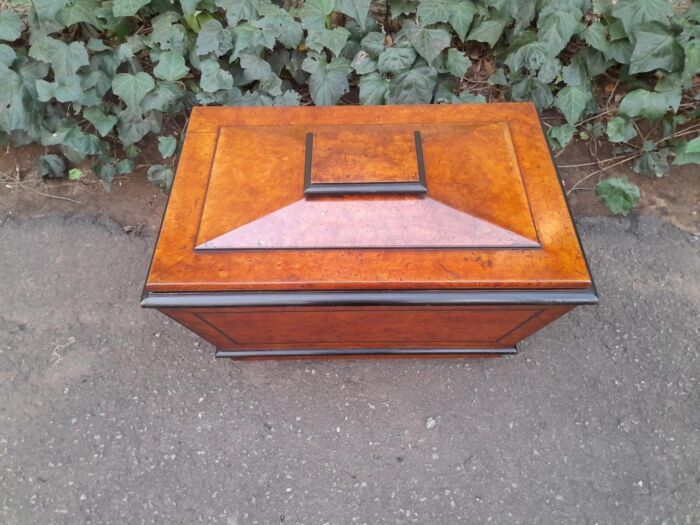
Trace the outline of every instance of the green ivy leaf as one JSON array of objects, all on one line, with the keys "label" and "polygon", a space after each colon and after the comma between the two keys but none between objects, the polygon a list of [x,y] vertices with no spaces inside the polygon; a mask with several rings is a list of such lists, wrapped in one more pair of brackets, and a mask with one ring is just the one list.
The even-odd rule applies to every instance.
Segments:
[{"label": "green ivy leaf", "polygon": [[139,9],[149,4],[151,0],[113,0],[113,13],[115,17],[126,17],[135,15]]},{"label": "green ivy leaf", "polygon": [[604,25],[599,22],[594,22],[583,31],[582,30],[581,36],[588,45],[595,49],[604,53],[608,51],[609,45],[607,38],[607,31]]},{"label": "green ivy leaf", "polygon": [[33,0],[34,7],[36,11],[39,20],[46,21],[55,20],[56,16],[60,10],[64,8],[66,4],[66,0]]},{"label": "green ivy leaf", "polygon": [[229,89],[233,87],[233,79],[231,74],[227,71],[222,70],[218,61],[213,59],[208,59],[201,62],[200,67],[201,72],[200,87],[206,92],[213,93],[219,90]]},{"label": "green ivy leaf", "polygon": [[431,102],[437,79],[437,73],[434,68],[427,66],[421,66],[413,69],[401,72],[394,76],[390,82],[388,91],[388,95],[386,100],[388,104],[427,104]]},{"label": "green ivy leaf", "polygon": [[668,24],[668,19],[672,14],[671,4],[666,0],[622,0],[612,9],[612,14],[621,21],[625,31],[628,35],[633,33],[636,27],[647,22],[658,22],[665,25]]},{"label": "green ivy leaf", "polygon": [[16,12],[10,9],[5,9],[0,12],[0,40],[3,40],[13,42],[20,37],[22,30],[22,23]]},{"label": "green ivy leaf", "polygon": [[618,19],[612,17],[607,20],[607,28],[610,42],[613,42],[617,40],[624,39],[628,39],[628,34],[625,29],[623,23]]},{"label": "green ivy leaf", "polygon": [[448,22],[457,34],[462,42],[464,42],[467,34],[472,23],[476,10],[474,4],[469,0],[455,0],[449,4],[449,15]]},{"label": "green ivy leaf", "polygon": [[319,58],[309,57],[304,60],[303,65],[304,70],[310,73],[309,82],[309,89],[311,97],[315,104],[320,106],[336,104],[343,94],[349,91],[349,85],[347,76],[351,69],[347,59],[341,58],[335,58],[330,63],[326,63],[322,57]]},{"label": "green ivy leaf", "polygon": [[124,148],[124,152],[127,157],[132,160],[138,157],[138,156],[141,152],[140,148],[132,144],[133,145],[126,145]]},{"label": "green ivy leaf", "polygon": [[672,94],[665,92],[660,93],[652,92],[642,89],[637,89],[627,94],[620,103],[619,112],[628,117],[641,117],[653,120],[659,119],[671,109],[677,108],[677,103]]},{"label": "green ivy leaf", "polygon": [[44,37],[34,41],[31,46],[29,52],[29,56],[36,59],[51,65],[56,77],[68,76],[74,74],[83,66],[89,65],[89,60],[86,48],[84,42],[73,42],[69,45],[61,41],[48,37]]},{"label": "green ivy leaf", "polygon": [[587,105],[592,99],[592,92],[587,88],[576,86],[568,86],[559,91],[555,99],[554,105],[560,110],[569,124],[575,126]]},{"label": "green ivy leaf", "polygon": [[491,85],[497,85],[504,86],[508,84],[506,76],[502,68],[497,68],[494,72],[488,79],[488,83]]},{"label": "green ivy leaf", "polygon": [[372,72],[377,70],[378,65],[376,60],[371,58],[369,54],[363,50],[359,50],[356,54],[351,63],[351,66],[356,73],[360,75],[364,75]]},{"label": "green ivy leaf", "polygon": [[449,72],[456,77],[462,79],[471,65],[471,62],[468,57],[461,52],[454,48],[451,48],[447,50],[446,67]]},{"label": "green ivy leaf", "polygon": [[633,122],[621,117],[613,117],[607,124],[606,133],[610,142],[618,143],[619,142],[626,142],[635,137],[637,133],[634,127]]},{"label": "green ivy leaf", "polygon": [[117,117],[113,115],[105,115],[102,108],[97,106],[87,108],[83,111],[83,115],[95,128],[102,137],[106,136],[114,127],[117,122]]},{"label": "green ivy leaf", "polygon": [[440,22],[447,22],[449,18],[450,13],[447,2],[443,0],[421,0],[418,4],[416,14],[419,23],[423,25],[429,25]]},{"label": "green ivy leaf", "polygon": [[549,55],[553,57],[559,54],[567,44],[578,28],[580,16],[576,17],[573,13],[578,10],[564,10],[554,9],[545,17],[541,12],[538,22],[538,40],[546,46]]},{"label": "green ivy leaf", "polygon": [[474,27],[472,29],[468,36],[467,40],[471,40],[488,43],[493,48],[503,33],[506,23],[505,19],[500,17],[495,17],[488,19],[483,19]]},{"label": "green ivy leaf", "polygon": [[181,25],[176,23],[180,20],[179,14],[172,12],[166,12],[154,18],[152,22],[152,27],[153,31],[150,35],[150,43],[159,45],[161,50],[166,51],[178,51],[184,54],[187,41],[185,30]]},{"label": "green ivy leaf", "polygon": [[411,67],[417,58],[416,52],[411,47],[391,47],[383,50],[379,56],[378,61],[378,68],[381,73],[393,74]]},{"label": "green ivy leaf", "polygon": [[233,48],[233,41],[229,30],[223,27],[219,21],[212,19],[203,24],[197,37],[196,46],[196,51],[198,55],[205,55],[213,52],[218,58],[223,55]]},{"label": "green ivy leaf", "polygon": [[585,61],[582,56],[576,55],[569,65],[563,68],[562,73],[562,77],[565,83],[570,86],[587,86],[589,81],[587,69],[585,63]]},{"label": "green ivy leaf", "polygon": [[680,46],[676,43],[672,34],[659,26],[648,26],[650,27],[637,29],[634,34],[636,42],[634,46],[630,60],[630,73],[634,74],[662,69],[666,71],[671,72],[683,66],[683,52]]},{"label": "green ivy leaf", "polygon": [[365,105],[381,105],[385,103],[385,99],[389,84],[389,81],[377,73],[370,73],[370,74],[362,76],[360,80],[360,91],[359,96],[360,104]]},{"label": "green ivy leaf", "polygon": [[37,171],[41,177],[56,178],[60,178],[64,177],[66,168],[63,159],[59,156],[55,154],[40,155],[37,165]]},{"label": "green ivy leaf", "polygon": [[[97,28],[101,29],[104,25],[96,15],[96,13],[100,7],[96,0],[70,0],[68,4],[59,12],[58,17],[64,25],[69,26],[79,23],[85,23],[90,24]],[[106,46],[104,50],[109,50],[110,48]]]},{"label": "green ivy leaf", "polygon": [[117,115],[118,121],[117,129],[119,139],[123,146],[130,146],[138,142],[147,134],[152,131],[158,131],[157,123],[153,121],[152,116],[144,117],[138,109],[127,108]]},{"label": "green ivy leaf", "polygon": [[475,95],[471,93],[466,89],[458,94],[454,94],[455,84],[450,80],[449,80],[440,84],[437,89],[434,96],[433,102],[439,104],[447,104],[482,103],[486,103],[486,98],[482,95]]},{"label": "green ivy leaf", "polygon": [[[678,140],[675,145],[675,157],[672,164],[675,165],[700,164],[700,144],[699,137],[697,137],[689,142],[682,140]],[[695,151],[688,151],[688,147],[690,143],[694,143],[692,149]]]},{"label": "green ivy leaf", "polygon": [[170,157],[175,153],[177,146],[177,138],[170,136],[159,136],[158,139],[158,149],[163,159],[166,159]]},{"label": "green ivy leaf", "polygon": [[486,103],[486,98],[482,95],[475,95],[470,93],[466,91],[464,91],[459,94],[457,98],[459,103],[477,103],[479,104]]},{"label": "green ivy leaf", "polygon": [[647,141],[644,145],[645,152],[637,159],[633,165],[633,170],[637,173],[661,177],[668,173],[670,168],[668,160],[670,149],[668,148],[657,149],[654,143]]},{"label": "green ivy leaf", "polygon": [[85,46],[88,50],[93,52],[98,53],[102,51],[112,51],[112,48],[106,44],[99,38],[89,38]]},{"label": "green ivy leaf", "polygon": [[324,48],[329,49],[335,57],[339,56],[350,35],[349,31],[343,27],[337,27],[332,30],[326,29],[309,29],[306,41],[307,48],[318,52],[322,52]]},{"label": "green ivy leaf", "polygon": [[336,10],[354,19],[358,23],[360,27],[364,29],[366,25],[367,16],[369,12],[370,0],[336,0]]},{"label": "green ivy leaf", "polygon": [[235,39],[234,50],[230,58],[230,62],[234,61],[242,53],[246,53],[260,55],[265,48],[272,49],[275,44],[275,34],[270,28],[261,28],[248,23],[238,25],[234,29]]},{"label": "green ivy leaf", "polygon": [[159,79],[173,81],[179,80],[184,77],[189,73],[189,69],[185,64],[184,57],[178,53],[170,51],[166,51],[160,54],[159,61],[153,71],[154,75]]},{"label": "green ivy leaf", "polygon": [[5,44],[0,44],[0,65],[3,65],[9,68],[13,63],[17,57],[16,53],[13,48]]},{"label": "green ivy leaf", "polygon": [[418,53],[430,64],[436,59],[445,48],[449,47],[451,39],[450,34],[445,30],[440,28],[436,29],[430,29],[419,26],[411,20],[407,20],[402,27],[402,31]]},{"label": "green ivy leaf", "polygon": [[567,123],[561,126],[553,127],[548,130],[547,135],[550,144],[553,148],[558,149],[564,148],[572,139],[576,129],[575,127]]},{"label": "green ivy leaf", "polygon": [[590,77],[595,77],[606,71],[612,64],[610,61],[607,61],[603,53],[592,48],[588,48],[581,51],[576,55],[581,57],[585,63],[586,69]]},{"label": "green ivy leaf", "polygon": [[99,157],[98,161],[93,165],[93,169],[98,178],[103,182],[103,186],[107,191],[111,191],[111,186],[113,179],[117,172],[116,167],[115,159],[104,155]]},{"label": "green ivy leaf", "polygon": [[40,79],[36,79],[36,87],[39,101],[47,102],[54,98],[59,102],[71,102],[78,101],[83,95],[80,78],[77,74],[64,77],[60,77],[56,82],[50,82]]},{"label": "green ivy leaf", "polygon": [[301,102],[300,95],[295,91],[291,90],[287,90],[281,95],[274,98],[273,102],[275,106],[299,106]]},{"label": "green ivy leaf", "polygon": [[266,78],[261,80],[258,86],[260,90],[264,91],[273,96],[282,96],[282,91],[281,89],[282,85],[282,79],[273,73]]},{"label": "green ivy leaf", "polygon": [[143,98],[156,86],[153,79],[148,73],[140,72],[134,75],[126,73],[117,74],[112,81],[112,91],[124,101],[130,109],[137,109]]},{"label": "green ivy leaf", "polygon": [[183,13],[186,16],[192,15],[196,10],[197,7],[201,0],[179,0]]},{"label": "green ivy leaf", "polygon": [[298,22],[287,12],[276,7],[272,9],[262,18],[254,22],[254,26],[259,28],[264,32],[273,34],[275,38],[287,48],[296,48],[303,38],[303,30],[302,25]]},{"label": "green ivy leaf", "polygon": [[385,36],[383,33],[375,32],[371,32],[361,39],[361,48],[369,54],[373,58],[378,58],[380,54],[381,54],[385,47]]},{"label": "green ivy leaf", "polygon": [[169,110],[174,104],[184,96],[184,92],[183,88],[176,84],[171,82],[158,82],[155,88],[144,97],[141,106],[144,112],[153,111],[151,110],[164,111]]},{"label": "green ivy leaf", "polygon": [[700,136],[698,136],[688,142],[685,148],[685,153],[700,153]]},{"label": "green ivy leaf", "polygon": [[264,80],[268,78],[272,75],[272,72],[270,64],[262,59],[254,55],[242,54],[240,57],[240,64],[246,73],[246,77],[253,80]]},{"label": "green ivy leaf", "polygon": [[116,170],[117,174],[123,175],[128,174],[133,172],[135,167],[133,160],[126,158],[128,159],[121,159],[116,165]]},{"label": "green ivy leaf", "polygon": [[552,93],[549,87],[533,77],[527,76],[514,84],[511,90],[511,97],[517,101],[531,101],[536,105],[537,109],[541,111],[551,106],[554,100]]},{"label": "green ivy leaf", "polygon": [[700,73],[700,39],[695,39],[688,42],[684,47],[684,66],[682,74],[682,79],[684,87],[688,87],[692,84],[692,80],[695,74]]},{"label": "green ivy leaf", "polygon": [[104,152],[105,147],[98,137],[92,134],[84,133],[76,128],[69,133],[68,133],[63,142],[63,145],[67,146],[84,157],[90,155],[94,155]]},{"label": "green ivy leaf", "polygon": [[[484,4],[491,6],[500,16],[507,17],[512,17],[514,18],[521,14],[521,4],[527,3],[527,0],[524,1],[520,0],[489,0]],[[573,7],[576,2],[570,2],[563,0],[567,7]],[[531,22],[534,17],[534,14],[530,20]]]},{"label": "green ivy leaf", "polygon": [[520,47],[516,52],[511,54],[507,57],[505,62],[513,72],[519,71],[523,67],[527,69],[530,74],[537,74],[537,79],[546,84],[551,82],[558,76],[561,69],[561,64],[559,60],[548,55],[546,46],[539,42],[531,42]]},{"label": "green ivy leaf", "polygon": [[326,17],[332,13],[335,8],[335,0],[307,0],[299,11],[299,16],[303,25],[307,30],[314,29],[322,29],[326,28]]},{"label": "green ivy leaf", "polygon": [[172,185],[174,174],[172,169],[163,165],[157,164],[150,167],[147,171],[147,179],[164,190],[169,191]]},{"label": "green ivy leaf", "polygon": [[403,15],[409,15],[416,12],[418,4],[416,0],[388,0],[392,19],[396,19]]},{"label": "green ivy leaf", "polygon": [[616,178],[611,178],[600,181],[596,186],[596,193],[608,209],[616,214],[626,215],[636,206],[640,196],[640,190],[636,185],[628,181],[627,177],[620,177]]},{"label": "green ivy leaf", "polygon": [[215,5],[221,8],[225,11],[228,24],[230,27],[234,27],[239,24],[240,21],[245,20],[252,21],[257,17],[257,13],[254,0],[216,0]]},{"label": "green ivy leaf", "polygon": [[626,39],[618,40],[610,43],[606,52],[603,53],[606,60],[612,60],[615,62],[622,64],[630,64],[633,48],[632,43]]}]

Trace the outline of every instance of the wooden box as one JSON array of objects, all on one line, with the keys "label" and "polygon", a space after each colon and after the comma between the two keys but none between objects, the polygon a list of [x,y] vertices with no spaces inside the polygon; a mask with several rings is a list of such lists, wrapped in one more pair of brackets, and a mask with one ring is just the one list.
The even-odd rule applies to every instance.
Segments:
[{"label": "wooden box", "polygon": [[446,356],[514,353],[516,343],[578,305],[598,302],[595,290],[537,114],[532,104],[488,104],[376,107],[194,108],[172,191],[145,286],[142,306],[156,308],[217,346],[217,356],[241,358],[300,356]]}]

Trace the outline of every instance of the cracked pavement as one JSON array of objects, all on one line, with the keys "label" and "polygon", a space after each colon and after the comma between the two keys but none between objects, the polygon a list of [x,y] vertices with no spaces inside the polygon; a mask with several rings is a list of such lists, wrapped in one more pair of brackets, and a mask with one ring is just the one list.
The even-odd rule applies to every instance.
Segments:
[{"label": "cracked pavement", "polygon": [[234,362],[213,359],[213,348],[163,315],[138,308],[140,293],[154,239],[126,234],[108,219],[88,217],[3,220],[0,231],[0,521],[6,524],[144,523],[305,524],[391,523],[598,524],[700,524],[700,240],[652,218],[633,216],[627,219],[584,219],[578,224],[601,298],[600,306],[579,308],[521,344],[520,354],[496,359]]}]

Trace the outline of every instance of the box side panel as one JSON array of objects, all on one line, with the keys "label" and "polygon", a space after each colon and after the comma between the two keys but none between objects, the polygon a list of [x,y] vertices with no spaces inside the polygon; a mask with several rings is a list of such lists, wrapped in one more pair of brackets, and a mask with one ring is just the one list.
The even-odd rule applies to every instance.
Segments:
[{"label": "box side panel", "polygon": [[576,306],[570,305],[562,306],[549,306],[542,308],[539,314],[533,317],[513,330],[505,337],[500,340],[501,343],[511,346],[515,345],[573,309]]},{"label": "box side panel", "polygon": [[227,350],[337,349],[371,349],[394,348],[416,349],[445,348],[511,348],[520,340],[569,310],[570,306],[505,305],[501,306],[419,306],[405,307],[395,306],[335,307],[273,307],[167,308],[160,310],[220,348]]},{"label": "box side panel", "polygon": [[178,322],[215,346],[219,348],[226,348],[229,343],[228,338],[218,330],[206,322],[199,316],[195,313],[186,309],[159,309],[159,311]]}]

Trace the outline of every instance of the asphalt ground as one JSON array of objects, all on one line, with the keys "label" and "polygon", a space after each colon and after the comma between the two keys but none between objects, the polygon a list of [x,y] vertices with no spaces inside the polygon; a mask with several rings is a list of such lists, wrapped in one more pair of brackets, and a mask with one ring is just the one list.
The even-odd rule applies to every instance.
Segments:
[{"label": "asphalt ground", "polygon": [[129,235],[107,218],[54,217],[26,220],[3,219],[0,231],[0,522],[6,524],[101,523],[348,524],[414,523],[427,524],[700,524],[700,240],[654,219],[634,216],[627,219],[586,219],[578,223],[601,297],[601,305],[579,308],[522,343],[519,355],[494,359],[235,362],[214,359],[212,347],[161,314],[139,308],[140,293],[154,238]]}]

